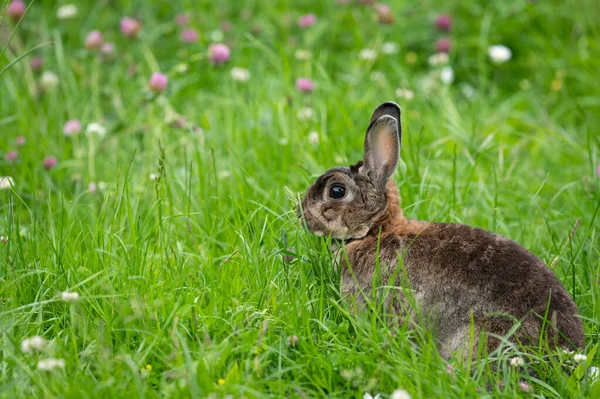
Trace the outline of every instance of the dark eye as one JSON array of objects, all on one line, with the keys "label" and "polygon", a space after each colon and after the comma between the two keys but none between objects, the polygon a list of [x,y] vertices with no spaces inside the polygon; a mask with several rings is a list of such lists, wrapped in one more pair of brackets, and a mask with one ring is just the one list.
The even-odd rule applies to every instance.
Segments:
[{"label": "dark eye", "polygon": [[329,192],[329,196],[334,199],[339,199],[343,198],[346,194],[346,189],[341,185],[334,185],[330,188]]}]

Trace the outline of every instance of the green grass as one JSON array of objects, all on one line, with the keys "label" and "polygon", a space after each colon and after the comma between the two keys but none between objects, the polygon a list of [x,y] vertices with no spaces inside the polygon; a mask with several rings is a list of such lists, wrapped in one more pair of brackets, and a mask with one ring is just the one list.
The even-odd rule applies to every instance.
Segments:
[{"label": "green grass", "polygon": [[[594,1],[559,2],[495,1],[477,3],[453,1],[394,2],[395,25],[378,25],[373,10],[360,5],[340,6],[333,1],[249,1],[244,5],[253,15],[244,20],[238,2],[205,2],[81,1],[77,18],[59,22],[54,2],[35,1],[0,60],[0,70],[36,46],[46,43],[31,54],[45,57],[44,69],[56,72],[61,82],[54,92],[37,93],[40,72],[32,71],[28,55],[0,74],[0,154],[15,149],[14,139],[20,135],[27,137],[16,162],[0,159],[0,176],[13,176],[14,188],[0,191],[0,235],[10,237],[0,251],[0,397],[301,397],[362,398],[364,392],[388,394],[401,387],[415,398],[599,397],[600,385],[583,376],[591,364],[600,329],[600,181],[595,170],[600,161],[598,71],[600,67],[600,11]],[[563,354],[548,361],[532,357],[525,367],[539,372],[538,379],[508,365],[509,353],[491,355],[503,359],[495,377],[504,381],[504,387],[485,385],[492,372],[486,359],[466,365],[452,362],[454,378],[436,351],[429,331],[391,331],[375,314],[355,315],[339,297],[339,286],[325,242],[303,231],[295,218],[295,200],[322,170],[361,159],[364,133],[372,110],[385,100],[395,100],[403,107],[403,146],[397,180],[407,216],[426,220],[465,223],[494,231],[519,242],[550,265],[573,296],[585,321],[588,361],[578,368]],[[440,35],[431,23],[439,12],[450,12],[454,20],[450,61],[456,80],[449,86],[439,83],[428,91],[420,83],[433,69],[426,64]],[[222,67],[212,67],[205,56],[211,35],[225,19],[234,27],[224,34],[232,49],[232,59]],[[118,58],[108,62],[83,47],[84,36],[95,28],[116,44]],[[106,137],[65,137],[61,129],[68,119],[102,123],[108,130]],[[202,37],[198,44],[182,45],[173,16],[186,10]],[[127,40],[119,33],[119,19],[131,14],[145,25],[138,40]],[[362,61],[357,55],[362,48],[378,48],[387,40],[400,44],[400,53]],[[487,46],[499,43],[511,47],[513,59],[494,66],[487,57]],[[169,87],[164,94],[151,95],[146,88],[151,74],[159,70],[169,75]],[[42,353],[23,354],[21,341],[38,334],[50,342]],[[64,358],[66,369],[47,373],[36,368],[39,359]],[[318,25],[304,31],[295,26],[296,17],[308,11],[317,14]],[[313,94],[298,93],[293,82],[301,75],[316,81]],[[253,76],[246,84],[231,80],[231,66],[247,67]],[[0,26],[2,48],[14,26],[5,15]],[[416,96],[411,102],[395,96],[396,88],[412,88]],[[60,299],[62,291],[77,291],[80,300],[69,304]],[[59,164],[47,172],[42,166],[43,157],[56,155]],[[301,62],[293,56],[298,48],[311,50],[313,59]],[[175,114],[184,115],[190,124],[180,129],[172,124]],[[306,106],[314,110],[311,120],[300,120],[297,113]],[[87,190],[90,182],[105,182],[95,194]],[[532,394],[518,388],[521,377],[531,385]],[[319,145],[307,141],[311,131],[319,131]],[[476,89],[473,99],[464,95],[465,83]],[[405,59],[410,51],[418,57],[414,64]]]}]

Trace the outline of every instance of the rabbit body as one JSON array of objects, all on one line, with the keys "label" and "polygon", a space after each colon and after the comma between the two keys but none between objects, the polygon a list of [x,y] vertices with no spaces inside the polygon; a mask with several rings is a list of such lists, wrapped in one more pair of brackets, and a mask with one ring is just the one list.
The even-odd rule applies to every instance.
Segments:
[{"label": "rabbit body", "polygon": [[[341,270],[341,286],[343,295],[361,308],[372,294],[373,274],[378,273],[380,284],[376,297],[383,297],[384,310],[395,314],[402,322],[425,323],[433,329],[441,356],[450,357],[453,353],[477,348],[482,332],[486,338],[486,350],[491,351],[500,344],[502,337],[510,333],[509,340],[525,345],[537,345],[541,337],[553,347],[580,348],[584,347],[584,329],[576,305],[550,269],[539,259],[520,245],[502,236],[477,228],[464,225],[426,222],[405,219],[399,206],[399,194],[391,176],[396,168],[400,144],[400,109],[395,103],[384,103],[375,110],[366,134],[364,160],[349,168],[339,167],[328,170],[311,186],[302,200],[298,215],[307,228],[318,235],[329,235],[345,243],[337,255]],[[403,294],[407,284],[412,292],[413,300]],[[384,295],[387,284],[397,287]],[[514,331],[515,322],[520,326]]]}]

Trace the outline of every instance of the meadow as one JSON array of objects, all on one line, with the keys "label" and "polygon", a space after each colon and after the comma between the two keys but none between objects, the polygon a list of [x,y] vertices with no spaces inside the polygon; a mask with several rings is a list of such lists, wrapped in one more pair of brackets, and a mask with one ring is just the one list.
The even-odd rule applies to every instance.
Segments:
[{"label": "meadow", "polygon": [[[514,398],[519,397],[600,398],[596,351],[600,329],[600,158],[598,71],[600,67],[600,9],[594,0],[559,1],[493,0],[484,2],[444,1],[293,0],[200,1],[1,1],[0,19],[0,398],[49,397],[374,398]],[[316,176],[331,167],[361,160],[364,135],[373,108],[390,99],[402,106],[403,139],[399,169],[395,175],[406,217],[474,225],[508,236],[536,254],[554,271],[578,304],[586,328],[586,350],[577,354],[556,353],[549,357],[503,352],[492,354],[502,365],[494,371],[485,357],[469,363],[442,360],[428,330],[394,331],[373,313],[356,315],[341,299],[327,241],[303,231],[295,214],[296,202]]]}]

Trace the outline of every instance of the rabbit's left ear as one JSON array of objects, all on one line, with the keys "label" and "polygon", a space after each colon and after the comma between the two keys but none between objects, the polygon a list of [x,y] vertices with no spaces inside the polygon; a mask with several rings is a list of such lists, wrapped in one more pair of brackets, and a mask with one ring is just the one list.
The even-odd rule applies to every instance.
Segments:
[{"label": "rabbit's left ear", "polygon": [[374,185],[377,190],[384,191],[388,180],[396,169],[399,156],[401,131],[400,122],[400,107],[396,104],[392,102],[386,102],[378,107],[374,112],[368,129],[366,133],[364,145],[364,172],[369,179]]}]

